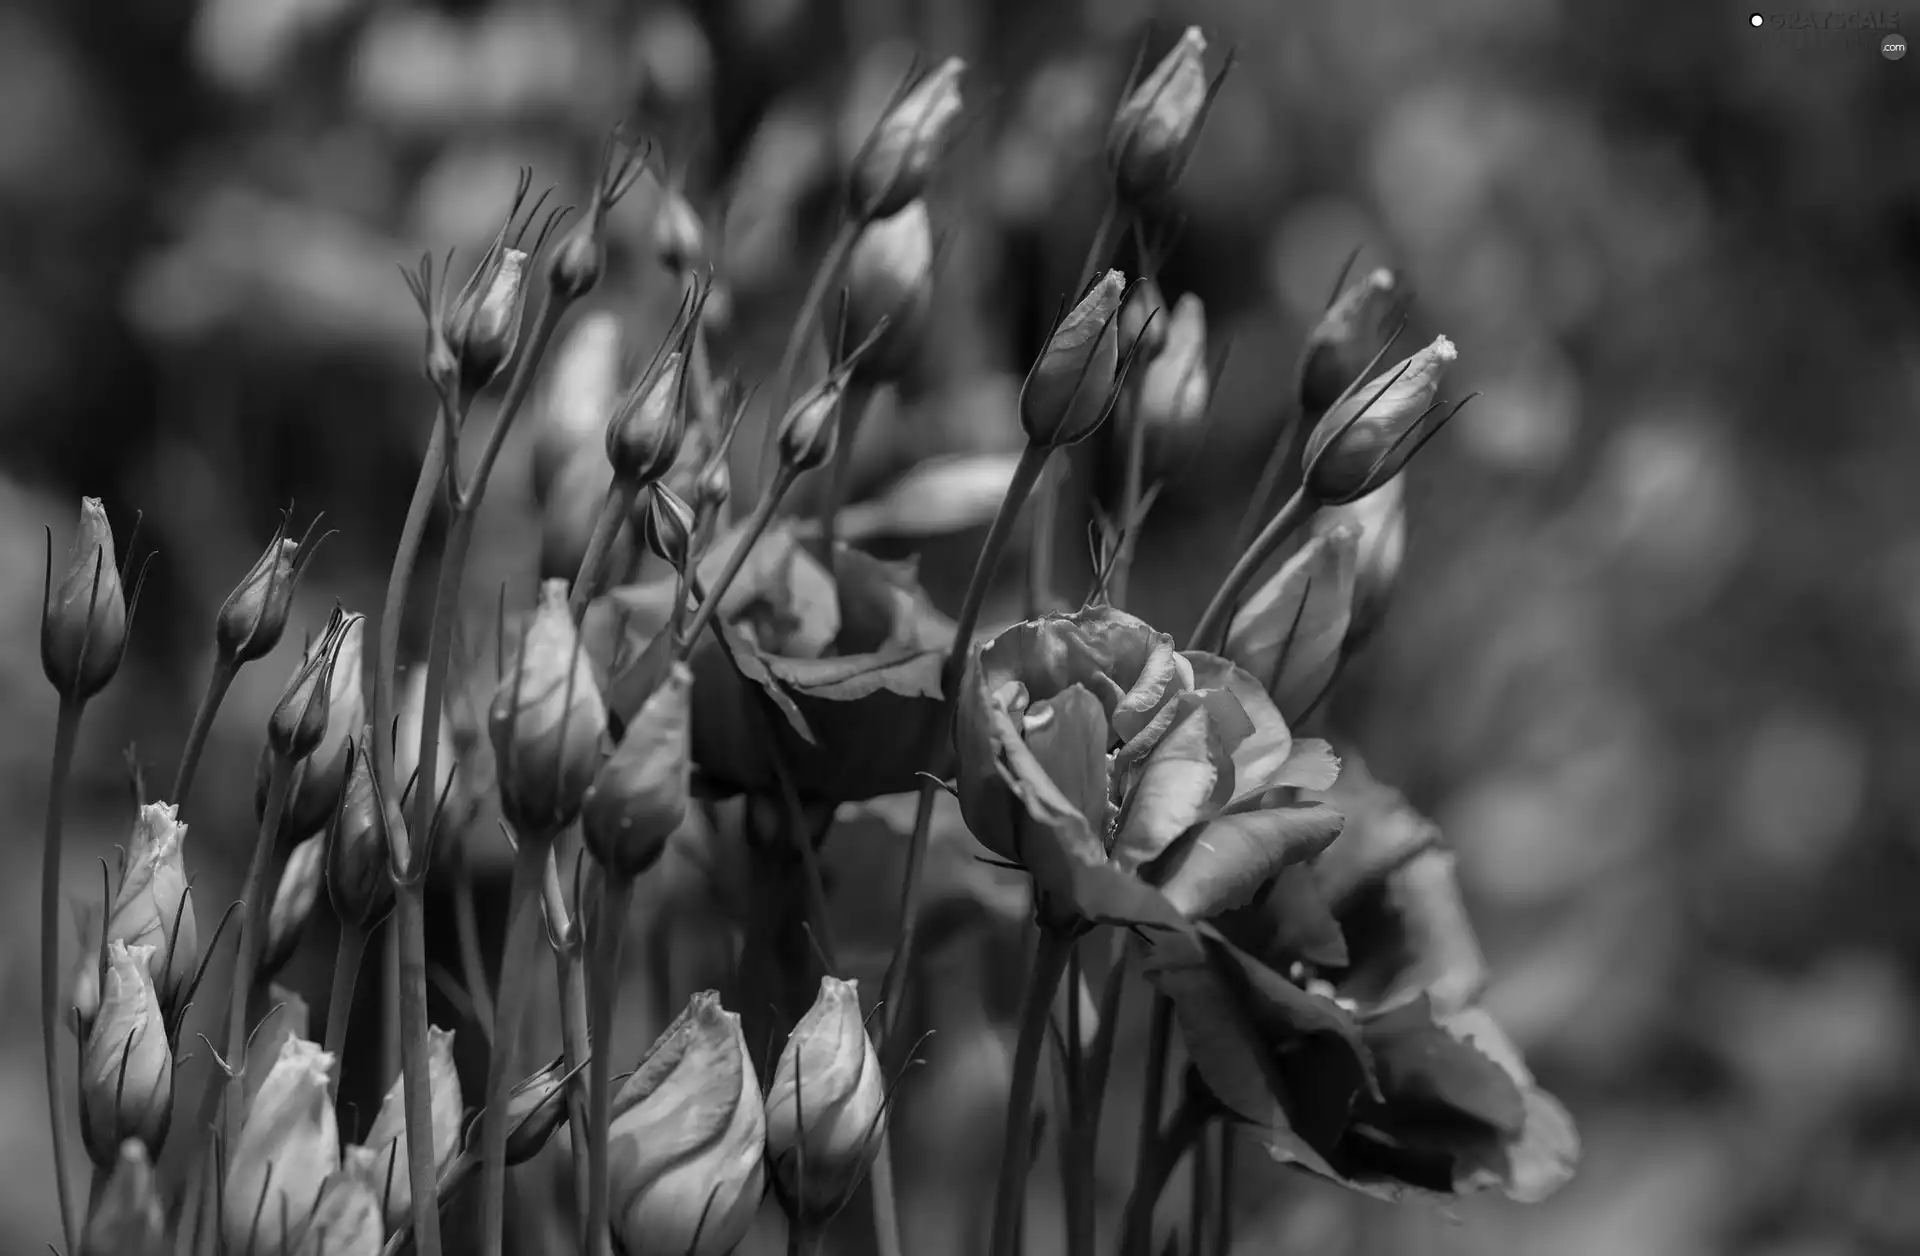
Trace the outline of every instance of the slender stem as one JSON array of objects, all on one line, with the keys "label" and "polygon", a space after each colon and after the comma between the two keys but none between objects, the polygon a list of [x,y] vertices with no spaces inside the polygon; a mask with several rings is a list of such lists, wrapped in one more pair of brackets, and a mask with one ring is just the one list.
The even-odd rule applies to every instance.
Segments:
[{"label": "slender stem", "polygon": [[636,484],[616,478],[603,501],[578,572],[569,593],[569,607],[576,625],[582,619],[592,598],[598,595],[620,529],[631,511],[639,490]]},{"label": "slender stem", "polygon": [[[395,806],[406,783],[393,780],[396,701],[395,694],[400,635],[408,591],[446,465],[443,425],[434,424],[390,570],[377,632],[377,657],[374,671],[372,729],[374,746],[373,765],[382,796]],[[397,946],[398,933],[391,934],[392,945]]]},{"label": "slender stem", "polygon": [[452,860],[452,898],[456,940],[463,981],[477,1021],[491,1027],[494,1004],[481,946],[475,904],[472,871],[467,859],[462,855]]},{"label": "slender stem", "polygon": [[1204,1251],[1209,1231],[1208,1213],[1213,1200],[1211,1144],[1204,1128],[1199,1136],[1194,1140],[1189,1161],[1191,1180],[1189,1195],[1188,1239],[1184,1250],[1196,1254]]},{"label": "slender stem", "polygon": [[1149,1149],[1128,1200],[1122,1222],[1121,1256],[1147,1256],[1151,1252],[1154,1207],[1166,1183],[1187,1149],[1203,1132],[1206,1120],[1204,1112],[1191,1097],[1185,1095],[1164,1130],[1157,1128],[1147,1134],[1145,1142]]},{"label": "slender stem", "polygon": [[1045,475],[1034,499],[1026,580],[1025,610],[1028,618],[1038,618],[1052,608],[1053,560],[1055,541],[1059,474]]},{"label": "slender stem", "polygon": [[756,506],[742,537],[730,553],[720,576],[703,595],[681,640],[678,651],[681,661],[685,661],[702,633],[717,613],[727,590],[742,568],[751,549],[768,526],[795,477],[791,469],[783,465],[779,468],[771,485]]},{"label": "slender stem", "polygon": [[[264,943],[265,910],[255,911],[266,906],[267,874],[290,793],[296,763],[278,752],[273,752],[264,811],[237,910],[238,942],[233,983],[228,992],[227,1061],[232,1068],[244,1067],[250,1003],[259,956]],[[243,1105],[229,1101],[226,1125],[228,1147],[237,1146]]]},{"label": "slender stem", "polygon": [[769,483],[767,468],[775,446],[779,424],[791,401],[794,378],[825,299],[857,238],[862,225],[856,216],[848,216],[842,223],[815,271],[789,334],[778,369],[767,428],[763,439],[758,470],[760,483]]},{"label": "slender stem", "polygon": [[1307,440],[1320,415],[1299,412],[1275,441],[1262,467],[1261,473],[1249,498],[1246,510],[1234,534],[1233,547],[1235,553],[1245,549],[1255,535],[1261,519],[1266,518],[1276,491],[1297,486],[1301,461]]},{"label": "slender stem", "polygon": [[[591,1043],[589,1021],[586,965],[578,948],[555,953],[562,1017],[563,1065],[568,1074],[574,1074],[581,1062],[590,1059]],[[591,1175],[587,1139],[583,1135],[569,1138],[574,1166],[576,1215],[583,1217],[587,1214]],[[566,1084],[570,1129],[582,1131],[592,1128],[585,1077],[576,1075]]]},{"label": "slender stem", "polygon": [[612,1250],[608,1221],[609,1165],[608,1145],[610,1117],[613,1025],[618,991],[621,948],[634,885],[632,879],[609,872],[602,881],[602,902],[589,970],[591,1001],[590,1027],[593,1053],[589,1064],[590,1092],[589,1162],[590,1180],[585,1239],[589,1256],[611,1256]]},{"label": "slender stem", "polygon": [[63,1234],[68,1253],[79,1250],[67,1153],[70,1137],[64,1090],[60,1081],[59,1040],[61,977],[59,946],[61,860],[65,799],[84,701],[61,697],[57,714],[45,820],[41,884],[41,1022],[53,1159]]},{"label": "slender stem", "polygon": [[[1134,1192],[1137,1197],[1156,1170],[1156,1156],[1162,1153],[1160,1139],[1166,1077],[1173,1025],[1173,1006],[1170,998],[1156,990],[1151,1006],[1146,1064],[1143,1076],[1140,1123],[1136,1159]],[[1157,1197],[1160,1185],[1156,1183],[1145,1202],[1149,1230],[1153,1198]],[[1123,1231],[1123,1243],[1132,1244],[1134,1237],[1130,1228]]]},{"label": "slender stem", "polygon": [[1081,1001],[1083,977],[1078,941],[1070,948],[1065,987],[1066,1007],[1066,1037],[1065,1086],[1068,1102],[1061,1115],[1065,1125],[1061,1145],[1071,1151],[1062,1182],[1067,1214],[1067,1244],[1069,1256],[1092,1256],[1095,1241],[1094,1176],[1094,1146],[1087,1138],[1086,1116],[1087,1092]]},{"label": "slender stem", "polygon": [[[346,1035],[359,974],[372,933],[353,922],[342,921],[338,943],[325,1025],[324,1050],[338,1060],[343,1058]],[[330,1083],[330,1089],[337,1090],[338,1073],[337,1069]]]},{"label": "slender stem", "polygon": [[1304,490],[1297,490],[1261,531],[1251,546],[1241,554],[1213,596],[1190,638],[1188,649],[1214,650],[1221,644],[1235,608],[1260,567],[1274,554],[1290,535],[1311,516],[1313,505]]},{"label": "slender stem", "polygon": [[877,1152],[868,1174],[872,1207],[876,1256],[902,1256],[898,1207],[888,1132],[891,1120],[882,1124]]},{"label": "slender stem", "polygon": [[480,1225],[482,1256],[501,1256],[503,1237],[508,1094],[520,1024],[532,983],[531,963],[537,956],[538,938],[532,926],[537,923],[532,907],[552,839],[523,834],[519,838],[511,879],[500,984],[491,1041],[482,1129],[481,1156],[482,1190]]},{"label": "slender stem", "polygon": [[1054,994],[1065,969],[1072,941],[1067,932],[1043,926],[1039,930],[1014,1054],[992,1228],[991,1256],[1015,1256],[1017,1231],[1023,1212],[1024,1184],[1030,1162],[1031,1118],[1037,1068]]},{"label": "slender stem", "polygon": [[1218,1143],[1217,1156],[1216,1194],[1212,1204],[1214,1211],[1212,1256],[1229,1256],[1233,1245],[1234,1184],[1236,1143],[1232,1126],[1227,1120],[1215,1122]]},{"label": "slender stem", "polygon": [[1114,932],[1109,969],[1103,983],[1094,1040],[1089,1051],[1085,1087],[1087,1092],[1085,1106],[1086,1143],[1090,1146],[1097,1146],[1106,1089],[1118,1034],[1118,1025],[1132,952],[1128,947],[1128,933],[1117,928]]},{"label": "slender stem", "polygon": [[400,939],[398,927],[394,925],[386,930],[380,948],[380,1077],[392,1077],[404,1072],[400,1041],[399,978],[400,964]]},{"label": "slender stem", "polygon": [[239,663],[217,656],[207,685],[196,710],[175,776],[170,797],[176,807],[183,811],[214,720],[228,690],[239,669]]},{"label": "slender stem", "polygon": [[876,392],[872,385],[856,377],[849,381],[839,418],[840,427],[829,474],[828,485],[818,505],[822,561],[831,573],[836,570],[838,512],[844,507],[858,435]]}]

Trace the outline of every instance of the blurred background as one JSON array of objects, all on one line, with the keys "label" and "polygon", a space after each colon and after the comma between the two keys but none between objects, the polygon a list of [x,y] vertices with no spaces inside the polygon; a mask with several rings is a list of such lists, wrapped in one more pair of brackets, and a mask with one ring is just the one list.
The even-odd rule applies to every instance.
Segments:
[{"label": "blurred background", "polygon": [[[18,0],[0,11],[0,559],[11,596],[0,629],[0,769],[14,836],[0,924],[0,1230],[21,1253],[54,1231],[35,1016],[34,864],[54,703],[34,655],[44,523],[64,547],[78,494],[103,496],[123,540],[137,510],[152,564],[128,667],[86,720],[66,879],[79,897],[129,823],[125,749],[170,772],[207,669],[212,614],[290,502],[336,527],[303,588],[297,623],[315,628],[333,600],[375,611],[430,419],[418,318],[394,264],[490,238],[521,164],[579,204],[607,124],[631,113],[658,139],[658,168],[704,213],[729,304],[715,359],[750,382],[767,377],[835,216],[838,171],[917,50],[968,58],[973,123],[933,202],[944,244],[937,336],[889,413],[863,432],[856,497],[932,453],[1013,448],[1018,379],[1074,276],[1101,205],[1100,136],[1130,64],[1196,22],[1238,57],[1182,185],[1161,282],[1202,296],[1215,342],[1233,346],[1204,448],[1158,502],[1142,543],[1134,609],[1180,634],[1220,577],[1252,478],[1289,411],[1294,357],[1348,254],[1403,269],[1417,296],[1409,345],[1444,331],[1462,350],[1449,392],[1481,394],[1413,470],[1409,556],[1393,613],[1337,696],[1330,723],[1450,835],[1495,978],[1487,1001],[1582,1126],[1582,1172],[1549,1204],[1395,1209],[1245,1162],[1245,1253],[1837,1256],[1920,1251],[1920,1038],[1920,796],[1906,770],[1920,755],[1920,427],[1920,60],[1757,33],[1730,0],[1341,0],[1019,0],[200,0],[101,6]],[[945,1254],[988,1186],[1009,1030],[967,993],[1019,953],[986,945],[929,956],[931,1043],[899,1130],[910,1251]],[[206,893],[231,897],[253,828],[252,768],[291,650],[244,672],[215,729],[188,848]],[[594,298],[649,353],[681,296],[646,246],[657,185],[648,180],[615,212],[613,272]],[[468,590],[528,598],[538,560],[524,441],[496,475]],[[953,612],[978,535],[927,547],[928,587]],[[331,940],[285,979],[322,1002]],[[1085,576],[1077,522],[1062,530],[1063,588]],[[832,1242],[867,1251],[865,1219],[848,1214]],[[1111,1167],[1123,1193],[1129,1138]]]}]

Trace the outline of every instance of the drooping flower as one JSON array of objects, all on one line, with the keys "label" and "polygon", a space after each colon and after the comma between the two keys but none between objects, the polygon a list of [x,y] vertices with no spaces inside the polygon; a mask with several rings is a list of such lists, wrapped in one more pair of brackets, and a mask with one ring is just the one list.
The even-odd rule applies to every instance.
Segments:
[{"label": "drooping flower", "polygon": [[765,1190],[766,1119],[758,1083],[737,1016],[724,1010],[713,991],[696,994],[677,1020],[664,1032],[614,1098],[609,1140],[611,1217],[626,1256],[724,1256],[740,1244],[751,1224]]}]

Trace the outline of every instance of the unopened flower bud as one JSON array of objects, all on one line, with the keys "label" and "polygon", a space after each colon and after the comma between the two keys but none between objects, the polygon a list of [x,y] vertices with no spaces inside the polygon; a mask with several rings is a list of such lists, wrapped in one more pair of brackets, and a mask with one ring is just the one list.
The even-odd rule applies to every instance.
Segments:
[{"label": "unopened flower bud", "polygon": [[295,952],[313,913],[325,874],[326,834],[314,834],[294,847],[283,870],[267,915],[265,941],[259,964],[260,979],[267,980],[278,974]]},{"label": "unopened flower bud", "polygon": [[1404,475],[1396,475],[1372,492],[1345,505],[1325,507],[1315,515],[1315,532],[1326,535],[1342,528],[1354,530],[1358,536],[1354,567],[1351,621],[1348,630],[1348,650],[1356,649],[1375,630],[1384,614],[1404,557],[1407,534]]},{"label": "unopened flower bud", "polygon": [[624,334],[620,318],[610,312],[598,311],[585,314],[557,349],[547,380],[533,440],[534,499],[543,506],[551,502],[561,468],[583,452],[591,451],[598,462],[608,418],[616,409],[622,392],[622,349]]},{"label": "unopened flower bud", "polygon": [[811,1221],[828,1216],[847,1201],[871,1162],[883,1122],[887,1095],[880,1063],[860,1011],[856,983],[823,976],[816,1001],[794,1029],[780,1057],[766,1102],[767,1144],[776,1183],[787,1206]]},{"label": "unopened flower bud", "polygon": [[890,216],[924,193],[930,176],[955,138],[963,107],[960,84],[966,66],[962,58],[950,57],[910,89],[883,117],[855,162],[851,180],[852,210],[864,220]]},{"label": "unopened flower bud", "polygon": [[42,610],[41,647],[43,670],[56,691],[69,700],[82,701],[100,692],[117,672],[127,641],[127,613],[111,530],[99,498],[83,498],[78,528],[63,572],[55,585],[49,568],[49,587]]},{"label": "unopened flower bud", "polygon": [[582,298],[596,286],[605,268],[606,250],[602,233],[597,224],[590,219],[577,224],[554,251],[548,264],[548,281],[550,289],[561,299],[572,301]]},{"label": "unopened flower bud", "polygon": [[1107,158],[1122,199],[1137,205],[1149,205],[1164,199],[1177,182],[1190,157],[1220,79],[1210,79],[1205,65],[1206,41],[1198,27],[1188,27],[1174,47],[1117,107],[1107,140]]},{"label": "unopened flower bud", "polygon": [[677,571],[684,570],[690,560],[690,551],[695,520],[694,508],[663,483],[652,486],[645,508],[643,535],[650,551]]},{"label": "unopened flower bud", "polygon": [[[343,1170],[333,1174],[324,1183],[310,1219],[295,1231],[300,1236],[293,1256],[377,1256],[382,1251],[388,1226],[383,1220],[376,1190],[361,1179]],[[405,1177],[404,1167],[399,1176]]]},{"label": "unopened flower bud", "polygon": [[1151,358],[1159,353],[1166,339],[1168,314],[1165,301],[1158,284],[1149,276],[1141,278],[1132,288],[1124,300],[1119,322],[1119,344],[1122,352],[1133,351]]},{"label": "unopened flower bud", "polygon": [[107,938],[139,949],[147,955],[149,974],[164,1008],[177,1009],[186,994],[200,957],[197,923],[183,860],[183,848],[188,826],[179,822],[175,805],[158,802],[144,805],[138,813],[125,858],[124,873],[113,898],[106,927]]},{"label": "unopened flower bud", "polygon": [[303,837],[322,829],[335,811],[347,776],[349,740],[359,732],[366,719],[363,652],[364,618],[357,615],[347,618],[330,671],[325,726],[320,742],[305,760],[288,801],[284,832]]},{"label": "unopened flower bud", "polygon": [[682,382],[683,356],[678,350],[667,353],[651,377],[642,379],[613,416],[606,430],[606,451],[616,479],[632,485],[649,485],[669,471],[678,455],[687,430]]},{"label": "unopened flower bud", "polygon": [[149,974],[152,948],[109,942],[103,999],[81,1055],[79,1078],[83,1140],[95,1164],[108,1169],[116,1164],[122,1143],[131,1137],[139,1140],[156,1156],[166,1136],[172,1114],[173,1060],[159,1001]]},{"label": "unopened flower bud", "polygon": [[[567,1121],[566,1082],[568,1072],[561,1056],[548,1065],[514,1085],[507,1095],[507,1144],[506,1163],[510,1166],[522,1165],[541,1152],[561,1125]],[[481,1122],[477,1120],[468,1126],[468,1152],[477,1152]]]},{"label": "unopened flower bud", "polygon": [[1309,334],[1303,350],[1300,372],[1300,400],[1304,413],[1314,418],[1325,413],[1369,364],[1386,339],[1386,324],[1398,309],[1400,297],[1395,273],[1378,267],[1340,292]]},{"label": "unopened flower bud", "polygon": [[389,865],[385,822],[369,755],[360,748],[371,746],[371,728],[365,728],[351,752],[348,778],[328,836],[327,875],[330,897],[339,918],[366,931],[383,918],[393,903],[394,891]]},{"label": "unopened flower bud", "polygon": [[1297,721],[1321,700],[1333,678],[1347,641],[1353,593],[1356,534],[1344,525],[1310,537],[1248,600],[1231,620],[1222,654],[1261,682],[1286,720]]},{"label": "unopened flower bud", "polygon": [[625,728],[621,742],[600,769],[580,808],[584,843],[601,866],[614,877],[629,881],[647,871],[659,858],[687,815],[691,788],[690,705],[692,674],[684,664],[676,663]]},{"label": "unopened flower bud", "polygon": [[332,679],[339,650],[358,616],[345,614],[336,605],[323,636],[309,649],[270,717],[267,740],[274,752],[295,763],[306,759],[317,750],[326,736],[332,695]]},{"label": "unopened flower bud", "polygon": [[847,296],[847,337],[850,344],[872,343],[855,364],[855,374],[880,382],[895,381],[903,374],[925,334],[932,303],[934,244],[926,202],[917,198],[890,216],[869,221],[859,234],[849,256],[846,274]]},{"label": "unopened flower bud", "polygon": [[516,349],[522,326],[529,254],[517,248],[502,246],[491,252],[452,315],[449,342],[459,362],[458,382],[469,396],[479,393],[498,375]]},{"label": "unopened flower bud", "polygon": [[144,1144],[134,1137],[123,1141],[105,1189],[93,1207],[80,1242],[80,1256],[166,1256],[172,1250],[167,1233],[165,1206],[155,1183],[153,1169]]},{"label": "unopened flower bud", "polygon": [[[611,1211],[615,1233],[629,1256],[726,1256],[744,1240],[764,1195],[766,1122],[759,1086],[737,1015],[723,1009],[716,993],[697,993],[684,1011],[661,1036],[614,1098],[609,1143]],[[659,1155],[662,1146],[673,1146],[677,1156]]]},{"label": "unopened flower bud", "polygon": [[233,590],[221,608],[216,621],[216,644],[220,657],[231,666],[261,659],[278,645],[288,622],[295,589],[317,546],[310,530],[300,542],[288,537],[284,518],[265,550]]},{"label": "unopened flower bud", "polygon": [[1163,437],[1195,432],[1205,417],[1210,397],[1210,380],[1206,354],[1205,310],[1199,298],[1189,292],[1181,297],[1172,311],[1161,350],[1150,360],[1142,376],[1138,396],[1138,421],[1148,424],[1148,431]]},{"label": "unopened flower bud", "polygon": [[551,835],[572,821],[603,757],[601,747],[607,728],[606,708],[568,606],[568,582],[550,579],[541,586],[538,605],[521,641],[514,668],[501,682],[490,707],[489,722],[504,813],[524,840]]},{"label": "unopened flower bud", "polygon": [[401,689],[393,730],[394,780],[403,797],[398,802],[409,803],[417,791],[430,788],[435,804],[447,794],[456,771],[457,758],[452,728],[444,707],[436,713],[437,746],[434,779],[431,783],[418,780],[425,700],[426,669],[423,665],[407,669]]},{"label": "unopened flower bud", "polygon": [[1110,409],[1112,391],[1119,366],[1118,314],[1124,295],[1124,278],[1118,270],[1109,270],[1059,323],[1027,377],[1020,399],[1021,424],[1030,443],[1052,449],[1081,441],[1099,427]]},{"label": "unopened flower bud", "polygon": [[838,437],[838,417],[846,386],[846,375],[837,371],[830,374],[794,404],[780,423],[777,440],[779,457],[783,465],[799,474],[826,464],[833,456]]},{"label": "unopened flower bud", "polygon": [[[361,1145],[345,1147],[344,1160],[347,1171],[372,1188],[389,1228],[399,1228],[410,1214],[412,1198],[409,1175],[403,1080],[395,1079]],[[453,1032],[432,1026],[428,1035],[428,1069],[435,1171],[443,1171],[460,1150],[463,1101],[453,1054]]]},{"label": "unopened flower bud", "polygon": [[722,508],[729,499],[731,492],[731,472],[727,460],[720,459],[704,469],[695,484],[695,494],[693,502],[697,515],[703,517]]},{"label": "unopened flower bud", "polygon": [[705,233],[699,216],[682,191],[670,188],[662,194],[653,224],[652,241],[656,255],[664,267],[675,274],[686,275],[706,260]]},{"label": "unopened flower bud", "polygon": [[300,1221],[313,1213],[325,1186],[340,1164],[341,1148],[329,1085],[336,1059],[315,1043],[301,1038],[290,1038],[282,1044],[270,1070],[249,1102],[238,1139],[226,1159],[226,1178],[221,1196],[224,1250],[263,1256],[296,1256],[297,1249],[282,1244],[283,1235],[298,1238]]},{"label": "unopened flower bud", "polygon": [[1303,460],[1306,488],[1321,504],[1334,505],[1349,503],[1381,486],[1401,469],[1412,455],[1436,411],[1435,397],[1445,372],[1458,355],[1455,346],[1443,335],[1351,394],[1318,422],[1308,440]]}]

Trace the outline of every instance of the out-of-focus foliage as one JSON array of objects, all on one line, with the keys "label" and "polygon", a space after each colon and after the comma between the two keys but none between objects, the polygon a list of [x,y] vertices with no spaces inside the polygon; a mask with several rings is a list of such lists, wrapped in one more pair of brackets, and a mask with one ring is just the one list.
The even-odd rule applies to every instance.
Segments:
[{"label": "out-of-focus foliage", "polygon": [[[637,105],[703,215],[730,301],[720,354],[765,377],[834,213],[833,177],[918,46],[928,58],[964,54],[997,89],[932,201],[943,249],[931,352],[862,432],[855,479],[872,489],[923,455],[1010,448],[1019,375],[1072,281],[1098,208],[1100,130],[1149,15],[1159,50],[1182,22],[1200,22],[1239,55],[1181,185],[1161,286],[1206,300],[1209,339],[1233,346],[1205,446],[1154,507],[1132,585],[1139,615],[1181,633],[1224,569],[1240,502],[1289,405],[1291,356],[1350,250],[1403,269],[1417,293],[1410,344],[1442,331],[1462,348],[1456,387],[1482,393],[1413,471],[1403,587],[1327,718],[1449,834],[1494,977],[1485,1001],[1580,1121],[1588,1153],[1576,1183],[1540,1209],[1464,1204],[1465,1225],[1349,1199],[1242,1157],[1242,1251],[1821,1256],[1919,1247],[1920,1088],[1914,1082],[1920,799],[1905,768],[1920,746],[1920,431],[1908,420],[1920,390],[1920,61],[1756,33],[1729,4],[1206,0],[1153,13],[1139,1],[715,0],[711,4],[233,0],[97,6],[33,0],[0,11],[0,555],[9,589],[38,581],[40,525],[80,491],[139,506],[166,577],[149,585],[129,660],[83,740],[68,885],[127,829],[121,729],[156,773],[171,769],[197,689],[214,612],[289,498],[326,507],[333,526],[294,614],[375,606],[430,415],[412,309],[395,267],[430,244],[480,245],[521,163],[580,198],[602,123]],[[910,1251],[963,1251],[991,1180],[1017,943],[958,927],[969,910],[935,896],[919,1028],[935,1030],[896,1124]],[[52,1214],[30,1017],[30,824],[14,825],[0,1086],[0,1230],[45,1234]],[[251,766],[282,671],[247,669],[213,733],[195,826],[207,903],[230,898],[251,824]],[[34,602],[20,597],[0,622],[0,703],[18,714],[0,751],[14,816],[38,813],[51,702],[33,669]],[[530,452],[515,443],[489,497],[474,558],[472,656],[500,582],[532,588]],[[615,279],[594,297],[651,345],[681,296],[648,252],[648,185],[615,212]],[[739,891],[698,872],[724,855],[680,843],[657,881],[681,918]],[[848,826],[828,873],[895,885],[883,826]],[[842,941],[874,989],[895,920],[882,893]],[[923,552],[928,588],[951,611],[977,537]],[[687,933],[675,947],[683,991],[719,959]],[[1130,1128],[1100,1166],[1110,1208],[1125,1188]],[[325,952],[297,958],[283,981],[324,989]],[[1085,548],[1070,513],[1059,557],[1071,576]],[[936,843],[948,881],[987,875]],[[1097,449],[1075,463],[1077,493],[1103,464]],[[751,427],[735,474],[753,476]],[[1031,1193],[1051,1204],[1045,1161]]]}]

